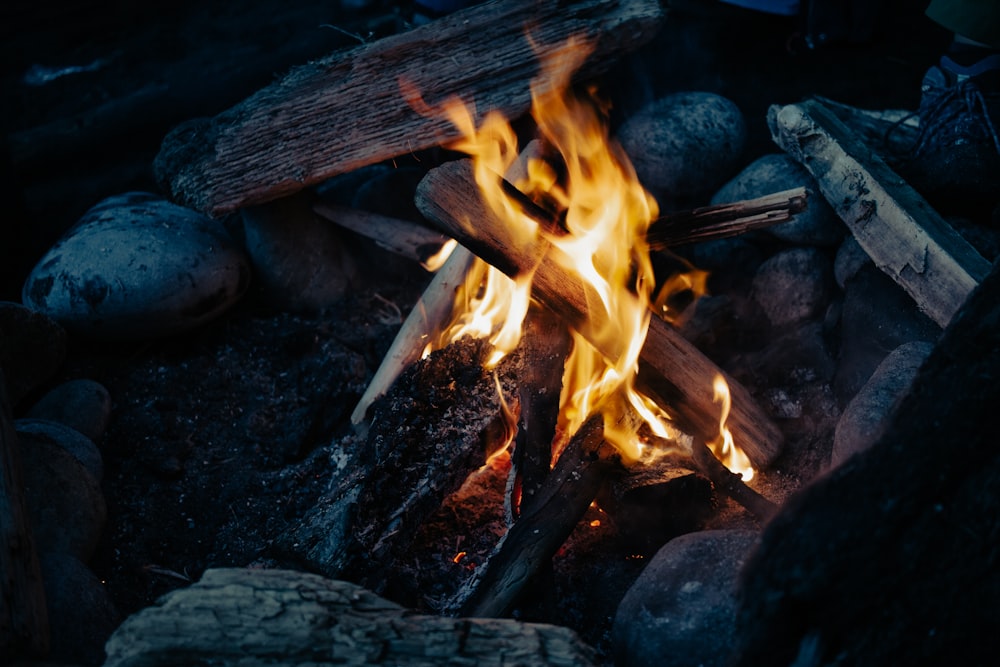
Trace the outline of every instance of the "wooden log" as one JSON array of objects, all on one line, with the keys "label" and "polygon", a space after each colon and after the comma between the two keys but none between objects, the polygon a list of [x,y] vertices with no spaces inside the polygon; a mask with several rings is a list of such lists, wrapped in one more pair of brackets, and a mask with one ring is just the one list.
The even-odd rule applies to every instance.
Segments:
[{"label": "wooden log", "polygon": [[[467,160],[456,160],[430,171],[417,189],[416,204],[425,216],[484,260],[511,276],[534,270],[533,295],[577,330],[609,358],[617,357],[625,340],[599,340],[595,330],[600,324],[587,304],[597,301],[580,279],[563,269],[554,258],[560,251],[544,241],[519,240],[483,203]],[[680,424],[706,440],[712,440],[718,433],[719,406],[714,402],[712,383],[717,373],[727,378],[733,400],[728,425],[736,441],[756,467],[765,467],[774,460],[781,448],[782,433],[753,399],[750,393],[662,320],[652,317],[641,354],[640,377],[655,388],[669,410],[678,417]]]},{"label": "wooden log", "polygon": [[384,249],[423,265],[433,271],[440,267],[428,266],[429,260],[436,256],[450,240],[442,234],[415,223],[352,208],[321,202],[312,205],[313,211],[325,219],[370,239]]},{"label": "wooden log", "polygon": [[501,616],[507,613],[533,575],[537,574],[564,542],[593,501],[609,472],[620,461],[614,449],[604,441],[602,419],[598,416],[590,419],[574,436],[561,455],[539,494],[523,507],[522,515],[503,537],[489,558],[463,587],[449,606],[459,615],[483,617]]},{"label": "wooden log", "polygon": [[351,416],[352,424],[362,429],[368,409],[377,398],[385,394],[405,368],[420,358],[429,341],[428,336],[445,323],[454,305],[456,290],[462,285],[475,257],[467,250],[459,245],[453,252],[445,264],[435,275],[421,297],[410,312]]},{"label": "wooden log", "polygon": [[399,87],[401,81],[433,106],[456,94],[480,109],[502,111],[509,119],[522,115],[530,106],[529,82],[536,73],[538,61],[573,36],[592,41],[595,49],[578,76],[591,77],[609,67],[616,55],[636,48],[656,35],[664,13],[656,0],[576,0],[512,0],[476,5],[415,29],[315,61],[294,70],[279,81],[211,119],[194,121],[179,126],[166,137],[154,165],[157,181],[178,201],[214,216],[281,197],[336,175],[401,155],[444,144],[459,138],[459,131],[444,117],[418,114]]},{"label": "wooden log", "polygon": [[989,271],[990,264],[928,205],[926,201],[839,121],[834,113],[817,100],[808,100],[799,104],[771,108],[768,119],[774,141],[814,174],[822,193],[878,267],[900,285],[914,300],[920,309],[941,326],[945,327],[971,291]]},{"label": "wooden log", "polygon": [[108,641],[106,667],[163,667],[180,664],[210,664],[222,667],[236,667],[250,664],[289,667],[308,664],[323,667],[346,664],[415,667],[436,664],[503,667],[536,667],[597,664],[595,654],[573,631],[553,625],[524,623],[508,619],[460,619],[417,614],[353,584],[290,570],[210,569],[194,585],[171,592],[151,606],[127,618]]},{"label": "wooden log", "polygon": [[48,618],[41,572],[24,500],[19,446],[14,428],[3,371],[0,368],[0,652],[7,658],[45,656],[49,646],[49,633]]}]

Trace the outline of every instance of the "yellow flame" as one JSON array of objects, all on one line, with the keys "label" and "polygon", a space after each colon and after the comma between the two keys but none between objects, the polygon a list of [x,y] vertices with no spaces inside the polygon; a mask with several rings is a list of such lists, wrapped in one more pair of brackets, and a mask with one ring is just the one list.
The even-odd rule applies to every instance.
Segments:
[{"label": "yellow flame", "polygon": [[716,375],[713,382],[713,401],[722,405],[719,426],[719,437],[709,445],[716,457],[732,471],[741,474],[744,482],[750,481],[754,475],[754,471],[748,458],[744,452],[735,445],[733,437],[726,425],[731,407],[731,396],[727,382],[721,375]]},{"label": "yellow flame", "polygon": [[448,239],[436,252],[421,263],[421,266],[426,270],[432,273],[436,272],[443,266],[459,243],[454,239]]},{"label": "yellow flame", "polygon": [[[472,155],[476,182],[484,202],[495,215],[506,222],[516,242],[552,244],[560,251],[547,256],[588,285],[587,336],[573,331],[573,346],[564,370],[558,430],[564,443],[592,414],[603,414],[605,436],[627,459],[639,459],[647,453],[636,432],[644,422],[661,441],[679,445],[679,433],[662,407],[634,389],[639,359],[653,308],[661,309],[676,290],[689,290],[696,296],[703,292],[705,275],[693,272],[660,288],[655,305],[651,297],[655,282],[646,232],[658,213],[657,202],[641,185],[623,150],[609,138],[606,106],[591,89],[579,96],[571,93],[571,76],[592,52],[591,45],[573,37],[542,62],[540,74],[532,83],[532,112],[543,153],[519,158],[517,137],[507,120],[497,113],[488,113],[477,128],[474,108],[455,99],[446,103],[444,112],[464,136],[452,148]],[[474,267],[456,301],[454,321],[434,344],[440,347],[465,335],[488,337],[499,347],[492,364],[517,345],[528,306],[531,276],[519,276],[516,282],[481,262]],[[502,174],[527,197],[561,213],[561,230],[545,229],[523,211],[523,207],[503,189]],[[412,105],[415,91],[403,84]]]}]

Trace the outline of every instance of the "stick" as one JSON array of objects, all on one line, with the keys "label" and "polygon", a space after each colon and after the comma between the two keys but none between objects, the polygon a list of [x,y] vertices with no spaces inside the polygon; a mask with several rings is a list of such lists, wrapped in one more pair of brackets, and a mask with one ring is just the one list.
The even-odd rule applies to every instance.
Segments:
[{"label": "stick", "polygon": [[502,616],[510,609],[527,583],[562,545],[594,499],[607,474],[618,461],[613,448],[604,441],[601,417],[592,417],[574,436],[560,457],[536,500],[525,506],[522,515],[501,540],[487,562],[482,565],[471,580],[467,582],[450,606],[463,616],[486,617]]},{"label": "stick", "polygon": [[664,14],[657,0],[575,0],[512,0],[479,4],[418,28],[323,58],[299,68],[235,106],[209,120],[192,121],[175,128],[164,141],[153,167],[158,181],[179,202],[215,216],[288,195],[343,172],[454,141],[461,135],[443,114],[421,115],[400,90],[400,81],[432,107],[455,95],[481,109],[500,111],[510,119],[522,115],[530,106],[529,84],[537,70],[537,62],[575,36],[594,42],[594,50],[579,75],[581,79],[607,71],[616,55],[636,49],[658,33]]},{"label": "stick", "polygon": [[[417,188],[416,202],[423,215],[484,260],[511,276],[534,269],[533,294],[610,358],[618,357],[625,340],[599,340],[595,330],[601,324],[587,305],[597,299],[579,279],[562,268],[554,258],[560,251],[544,241],[518,239],[483,203],[467,160],[457,160],[431,170]],[[743,386],[724,374],[716,365],[667,324],[653,316],[641,354],[640,378],[653,387],[681,424],[706,439],[713,438],[718,429],[719,408],[714,401],[712,382],[717,373],[727,378],[733,400],[728,425],[737,442],[756,467],[766,467],[780,452],[782,434]]]},{"label": "stick", "polygon": [[391,252],[421,264],[427,267],[428,260],[437,255],[449,240],[446,236],[415,223],[343,206],[320,202],[313,205],[313,211],[325,219],[338,225],[375,241],[377,245]]},{"label": "stick", "polygon": [[878,267],[902,287],[928,316],[944,328],[972,290],[989,272],[990,264],[926,203],[924,199],[863,144],[819,101],[809,100],[799,104],[770,108],[769,122],[775,142],[806,167],[816,179],[822,193]]}]

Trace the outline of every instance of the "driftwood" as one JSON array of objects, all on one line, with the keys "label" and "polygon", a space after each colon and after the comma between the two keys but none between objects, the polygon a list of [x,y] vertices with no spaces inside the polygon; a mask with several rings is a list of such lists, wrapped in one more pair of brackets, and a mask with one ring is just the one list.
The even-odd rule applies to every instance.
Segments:
[{"label": "driftwood", "polygon": [[1000,643],[996,630],[996,610],[1000,608],[1000,459],[994,424],[1000,399],[1000,263],[991,272],[956,313],[876,443],[792,496],[765,529],[758,548],[747,560],[742,575],[738,629],[740,665],[839,664],[864,665],[942,665],[958,661],[967,665],[993,665]]},{"label": "driftwood", "polygon": [[914,300],[919,308],[942,327],[946,325],[971,291],[989,271],[989,263],[922,199],[918,193],[890,169],[881,158],[862,143],[819,101],[809,100],[799,104],[771,108],[769,122],[775,142],[804,165],[815,177],[822,193],[878,267],[897,282]]},{"label": "driftwood", "polygon": [[595,665],[595,652],[570,630],[552,625],[523,623],[507,619],[460,619],[416,614],[351,583],[323,578],[317,575],[283,570],[208,569],[197,584],[168,593],[153,605],[129,617],[108,640],[106,667],[153,667],[183,664],[298,666],[330,667],[343,664],[412,667],[440,664],[503,667],[510,666]]},{"label": "driftwood", "polygon": [[0,368],[0,604],[0,651],[8,658],[46,655],[49,645],[49,631],[47,610],[39,562],[31,532],[24,499],[19,449],[7,395],[6,381]]},{"label": "driftwood", "polygon": [[571,35],[594,42],[594,50],[578,76],[591,77],[609,67],[616,55],[635,49],[656,35],[664,13],[656,0],[597,1],[513,0],[476,5],[415,29],[324,58],[293,70],[281,80],[211,119],[192,121],[176,128],[165,139],[154,165],[157,180],[179,203],[215,215],[282,197],[340,173],[459,139],[459,131],[442,115],[420,115],[401,90],[401,83],[432,106],[455,94],[485,110],[497,110],[514,119],[528,110],[530,103],[529,85],[540,59],[562,46]]},{"label": "driftwood", "polygon": [[449,240],[446,236],[415,223],[348,207],[320,202],[313,205],[313,211],[327,220],[372,240],[381,248],[428,267],[428,261],[438,254]]},{"label": "driftwood", "polygon": [[[596,340],[592,326],[599,326],[587,305],[595,299],[578,278],[570,275],[550,258],[559,251],[543,241],[526,243],[513,238],[511,232],[483,203],[472,175],[469,161],[457,160],[431,170],[418,187],[416,195],[417,206],[426,217],[486,261],[511,276],[534,269],[533,295],[592,342]],[[716,374],[725,375],[716,365],[666,323],[655,317],[651,320],[641,356],[640,376],[678,417],[679,424],[707,440],[712,439],[718,431],[719,408],[713,399],[712,383]],[[747,390],[731,378],[727,378],[733,400],[728,425],[738,443],[756,467],[766,467],[780,451],[782,437],[780,431],[759,407]],[[597,347],[609,357],[617,357],[619,351],[608,346],[623,345],[625,341],[607,341]]]},{"label": "driftwood", "polygon": [[604,441],[601,417],[592,417],[574,436],[562,453],[538,494],[522,507],[522,514],[504,536],[488,560],[465,585],[451,605],[458,615],[491,617],[506,614],[524,588],[558,550],[592,503],[609,472],[620,461],[614,449]]}]

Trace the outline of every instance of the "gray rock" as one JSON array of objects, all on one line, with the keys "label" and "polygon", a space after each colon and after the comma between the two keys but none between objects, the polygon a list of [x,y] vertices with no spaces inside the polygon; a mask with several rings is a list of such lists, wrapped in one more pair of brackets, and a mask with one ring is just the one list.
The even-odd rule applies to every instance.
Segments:
[{"label": "gray rock", "polygon": [[58,422],[75,429],[95,443],[100,441],[109,423],[112,404],[110,395],[104,386],[93,380],[82,378],[65,382],[51,389],[27,411],[26,418],[41,419]]},{"label": "gray rock", "polygon": [[246,209],[242,213],[247,252],[252,262],[257,279],[268,300],[277,306],[292,312],[311,313],[330,306],[343,298],[356,274],[355,262],[343,239],[344,232],[312,211],[309,201],[305,196],[294,196],[263,205]]},{"label": "gray rock", "polygon": [[33,534],[39,551],[69,553],[84,562],[89,562],[95,551],[107,517],[106,504],[98,481],[77,458],[62,447],[45,441],[20,443],[25,500]]},{"label": "gray rock", "polygon": [[891,352],[879,365],[870,378],[846,407],[837,423],[831,458],[831,466],[837,466],[854,454],[869,448],[878,440],[890,414],[901,397],[907,393],[921,366],[934,347],[930,342],[914,341],[900,346]]},{"label": "gray rock", "polygon": [[21,296],[24,304],[55,319],[70,330],[98,338],[112,340],[137,340],[169,335],[189,330],[218,316],[237,301],[249,285],[250,269],[246,258],[220,224],[195,211],[178,206],[149,193],[133,192],[109,197],[90,209],[40,260],[26,280]]},{"label": "gray rock", "polygon": [[64,361],[67,354],[67,335],[65,330],[51,318],[17,303],[0,301],[0,335],[3,343],[0,347],[0,368],[6,381],[10,401],[13,407],[30,392],[52,377]]},{"label": "gray rock", "polygon": [[829,259],[816,248],[795,248],[777,253],[762,264],[754,277],[752,287],[754,299],[759,303],[774,327],[783,327],[815,317],[825,311],[832,281]]},{"label": "gray rock", "polygon": [[735,172],[746,141],[745,119],[737,106],[727,98],[709,92],[683,92],[669,95],[648,105],[623,123],[617,134],[617,138],[634,165],[640,181],[655,194],[672,198],[707,196]]},{"label": "gray rock", "polygon": [[841,343],[834,383],[835,394],[842,407],[859,391],[889,351],[911,341],[935,342],[941,333],[941,328],[919,310],[906,292],[872,264],[866,264],[847,282],[841,314]]},{"label": "gray rock", "polygon": [[95,478],[100,483],[103,478],[103,460],[100,452],[95,443],[76,429],[59,422],[45,419],[27,418],[21,418],[14,421],[15,430],[22,447],[36,446],[40,442],[45,442],[61,447],[74,456]]},{"label": "gray rock", "polygon": [[841,289],[845,288],[848,281],[864,266],[873,263],[870,257],[860,245],[854,236],[850,235],[845,238],[838,249],[834,262],[834,274],[836,282]]},{"label": "gray rock", "polygon": [[833,246],[840,242],[846,232],[845,226],[818,190],[815,180],[806,169],[785,152],[762,156],[753,162],[716,192],[711,201],[714,205],[759,197],[801,186],[809,188],[811,193],[806,210],[793,216],[790,221],[765,228],[765,232],[777,238],[794,244],[824,246]]},{"label": "gray rock", "polygon": [[726,665],[734,646],[735,596],[737,576],[747,553],[757,539],[756,531],[713,530],[685,535],[672,540],[662,547],[625,595],[615,616],[612,633],[615,664],[621,667],[688,667],[695,665],[709,667]]},{"label": "gray rock", "polygon": [[83,562],[71,555],[63,553],[43,553],[40,560],[51,638],[49,659],[83,665],[102,665],[105,659],[104,644],[123,619],[102,582]]}]

